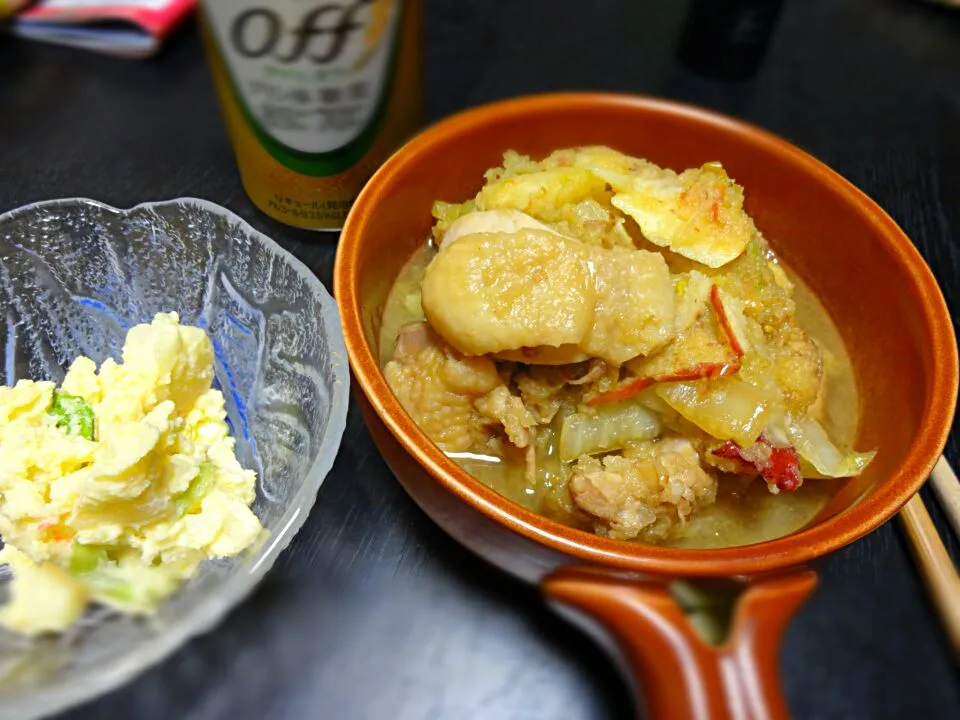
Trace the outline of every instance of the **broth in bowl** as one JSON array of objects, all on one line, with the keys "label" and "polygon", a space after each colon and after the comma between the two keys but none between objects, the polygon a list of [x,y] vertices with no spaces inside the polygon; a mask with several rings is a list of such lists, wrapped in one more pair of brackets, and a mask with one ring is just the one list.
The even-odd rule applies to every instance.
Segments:
[{"label": "broth in bowl", "polygon": [[837,479],[860,473],[874,454],[853,452],[859,405],[852,368],[837,330],[813,294],[780,262],[743,208],[743,192],[716,162],[677,173],[602,146],[561,149],[539,161],[507,151],[502,166],[488,170],[480,193],[462,203],[436,202],[432,234],[404,267],[389,295],[380,332],[381,363],[388,383],[408,413],[440,448],[478,479],[520,505],[565,524],[615,539],[684,547],[719,547],[754,543],[794,532],[812,519],[831,496]]}]

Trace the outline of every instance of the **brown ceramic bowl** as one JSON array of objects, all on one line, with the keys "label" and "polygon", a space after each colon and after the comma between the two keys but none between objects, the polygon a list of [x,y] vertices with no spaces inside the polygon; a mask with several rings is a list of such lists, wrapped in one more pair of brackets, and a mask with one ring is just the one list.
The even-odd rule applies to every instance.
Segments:
[{"label": "brown ceramic bowl", "polygon": [[[403,147],[377,172],[354,205],[341,235],[334,278],[356,395],[372,435],[396,476],[427,514],[457,540],[510,573],[539,584],[550,601],[606,633],[641,687],[650,713],[662,718],[787,716],[777,680],[778,652],[783,626],[816,584],[808,562],[854,541],[890,519],[923,484],[945,444],[958,392],[957,349],[948,311],[933,276],[910,241],[885,212],[842,177],[799,149],[755,127],[698,108],[646,98],[596,94],[559,94],[516,99],[470,110],[435,125]],[[605,539],[546,520],[497,494],[450,461],[409,418],[388,387],[377,363],[380,322],[387,294],[401,266],[429,235],[433,200],[460,201],[477,193],[485,169],[498,165],[506,148],[541,157],[560,147],[602,143],[678,170],[718,159],[746,190],[748,210],[775,249],[821,299],[840,329],[853,360],[861,391],[862,419],[858,446],[881,449],[861,478],[839,482],[838,493],[815,523],[791,535],[760,544],[717,550],[670,549]],[[700,641],[665,588],[668,579],[730,576],[745,581],[729,639],[717,648]]]}]

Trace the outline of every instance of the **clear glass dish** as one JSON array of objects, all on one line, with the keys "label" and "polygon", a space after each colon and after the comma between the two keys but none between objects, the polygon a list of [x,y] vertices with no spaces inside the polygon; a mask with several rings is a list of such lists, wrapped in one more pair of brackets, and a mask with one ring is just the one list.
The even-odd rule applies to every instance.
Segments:
[{"label": "clear glass dish", "polygon": [[[224,393],[239,460],[259,473],[254,511],[271,534],[261,546],[239,558],[206,563],[198,574],[146,621],[93,611],[65,635],[32,641],[0,631],[0,720],[33,718],[56,712],[118,686],[174,651],[191,637],[209,630],[255,586],[301,527],[334,460],[344,431],[348,403],[349,373],[336,305],[317,278],[297,259],[225,209],[203,200],[181,199],[118,210],[91,200],[73,199],[38,203],[0,215],[0,380],[10,385],[20,378],[60,380],[72,360],[82,353],[99,362],[119,355],[127,328],[162,311],[178,311],[182,322],[202,326],[212,338],[216,355],[216,380]],[[0,599],[10,575],[0,568]]]}]

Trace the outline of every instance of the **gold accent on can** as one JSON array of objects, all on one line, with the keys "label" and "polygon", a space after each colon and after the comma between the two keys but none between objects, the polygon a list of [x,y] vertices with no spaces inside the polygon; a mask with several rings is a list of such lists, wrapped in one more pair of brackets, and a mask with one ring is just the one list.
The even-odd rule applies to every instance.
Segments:
[{"label": "gold accent on can", "polygon": [[422,0],[318,0],[312,4],[297,0],[204,0],[202,30],[212,73],[245,191],[260,210],[285,224],[310,229],[340,229],[353,200],[379,165],[417,130],[421,120],[422,82],[421,57]]}]

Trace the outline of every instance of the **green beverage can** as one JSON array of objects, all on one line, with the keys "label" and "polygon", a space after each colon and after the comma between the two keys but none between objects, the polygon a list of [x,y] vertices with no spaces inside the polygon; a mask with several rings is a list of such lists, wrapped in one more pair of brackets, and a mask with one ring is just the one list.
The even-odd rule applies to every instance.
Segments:
[{"label": "green beverage can", "polygon": [[416,0],[202,0],[203,32],[214,79],[244,188],[254,204],[271,217],[294,226],[313,229],[340,229],[354,198],[377,167],[418,128],[421,118],[421,44],[422,4]]}]

